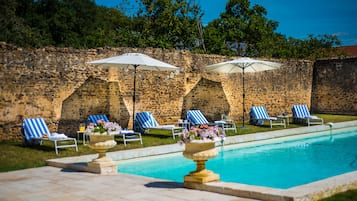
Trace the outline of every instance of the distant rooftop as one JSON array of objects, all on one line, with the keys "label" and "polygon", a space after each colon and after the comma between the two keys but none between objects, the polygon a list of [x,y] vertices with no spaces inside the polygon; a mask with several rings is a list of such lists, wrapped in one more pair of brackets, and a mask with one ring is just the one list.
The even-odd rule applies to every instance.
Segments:
[{"label": "distant rooftop", "polygon": [[339,50],[344,52],[348,55],[346,56],[357,56],[357,45],[353,45],[355,46],[344,46],[338,47]]}]

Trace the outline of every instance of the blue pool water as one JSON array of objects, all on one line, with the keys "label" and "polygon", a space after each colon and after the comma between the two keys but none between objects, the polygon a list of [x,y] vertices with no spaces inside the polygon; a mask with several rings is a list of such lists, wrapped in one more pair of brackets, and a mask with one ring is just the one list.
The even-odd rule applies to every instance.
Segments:
[{"label": "blue pool water", "polygon": [[[317,137],[294,140],[288,140],[261,145],[241,148],[232,148],[232,146],[218,147],[219,153],[217,157],[206,162],[206,168],[219,174],[222,181],[229,182],[233,182],[284,189],[313,182],[322,179],[357,170],[357,128],[352,130],[337,133],[334,131]],[[137,160],[120,161],[118,165],[120,172],[176,181],[183,182],[183,176],[195,169],[195,165],[193,161],[185,158],[180,153]]]}]

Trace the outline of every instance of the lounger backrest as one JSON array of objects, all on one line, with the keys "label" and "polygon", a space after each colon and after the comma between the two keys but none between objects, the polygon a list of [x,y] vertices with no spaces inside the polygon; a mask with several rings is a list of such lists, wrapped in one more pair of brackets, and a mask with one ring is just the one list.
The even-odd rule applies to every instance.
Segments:
[{"label": "lounger backrest", "polygon": [[292,108],[293,117],[298,118],[302,118],[309,117],[311,116],[309,111],[307,105],[294,105]]},{"label": "lounger backrest", "polygon": [[210,124],[209,123],[205,117],[201,112],[200,110],[191,110],[187,111],[186,119],[190,122],[191,125]]},{"label": "lounger backrest", "polygon": [[108,117],[104,114],[98,114],[96,115],[90,115],[87,120],[88,125],[90,123],[98,124],[97,123],[98,120],[103,120],[105,122],[109,122],[109,121]]},{"label": "lounger backrest", "polygon": [[37,139],[42,138],[42,135],[45,134],[49,135],[50,133],[50,132],[43,118],[28,118],[23,121],[23,125],[22,126],[26,140]]},{"label": "lounger backrest", "polygon": [[268,119],[269,117],[268,113],[267,112],[265,107],[263,106],[254,106],[251,108],[251,112],[253,115],[254,119]]},{"label": "lounger backrest", "polygon": [[135,124],[137,126],[142,129],[158,127],[159,125],[151,113],[152,112],[138,112],[140,113],[136,113]]}]

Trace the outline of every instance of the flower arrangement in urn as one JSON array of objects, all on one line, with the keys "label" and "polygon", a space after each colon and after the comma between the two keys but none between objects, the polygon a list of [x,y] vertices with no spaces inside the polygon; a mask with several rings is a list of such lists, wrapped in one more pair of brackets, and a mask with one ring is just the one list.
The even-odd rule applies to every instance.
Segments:
[{"label": "flower arrangement in urn", "polygon": [[225,134],[224,130],[216,125],[214,126],[210,126],[206,124],[202,124],[197,127],[193,126],[192,126],[189,131],[186,129],[184,130],[182,136],[181,134],[179,142],[180,144],[189,143],[198,143],[202,142],[219,141],[223,143],[225,139]]},{"label": "flower arrangement in urn", "polygon": [[88,163],[89,170],[96,173],[105,174],[115,174],[117,170],[117,164],[110,158],[106,156],[106,152],[111,148],[115,147],[117,143],[114,139],[114,135],[120,133],[121,127],[117,123],[113,122],[106,122],[103,120],[99,120],[95,123],[91,123],[87,126],[86,133],[89,137],[89,142],[88,146],[98,152],[98,158],[93,159],[92,161]]},{"label": "flower arrangement in urn", "polygon": [[192,189],[192,184],[197,183],[204,183],[219,180],[219,175],[214,173],[211,171],[206,169],[205,162],[210,159],[217,156],[218,152],[215,148],[216,143],[215,142],[219,141],[223,144],[225,138],[225,134],[224,130],[216,125],[214,126],[210,126],[206,124],[202,124],[197,127],[191,127],[189,132],[185,129],[183,133],[179,142],[181,144],[185,144],[185,149],[183,152],[183,157],[193,160],[196,164],[196,170],[191,172],[187,175],[184,176],[184,186]]},{"label": "flower arrangement in urn", "polygon": [[98,124],[91,123],[87,126],[86,133],[93,135],[110,135],[119,134],[121,130],[121,128],[118,123],[112,122],[106,122],[102,120],[98,120],[97,123]]}]

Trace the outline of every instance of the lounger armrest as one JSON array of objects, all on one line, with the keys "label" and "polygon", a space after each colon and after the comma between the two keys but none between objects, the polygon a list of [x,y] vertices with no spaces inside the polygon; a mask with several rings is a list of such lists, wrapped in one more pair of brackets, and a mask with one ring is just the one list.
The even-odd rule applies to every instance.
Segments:
[{"label": "lounger armrest", "polygon": [[164,128],[168,129],[175,128],[175,125],[160,125],[162,126],[158,126],[158,128]]},{"label": "lounger armrest", "polygon": [[134,131],[132,130],[121,130],[121,132],[119,133],[124,134],[134,134]]},{"label": "lounger armrest", "polygon": [[49,140],[61,140],[69,138],[65,135],[65,134],[51,133],[48,137]]},{"label": "lounger armrest", "polygon": [[315,119],[322,119],[316,116],[310,116],[306,118]]}]

